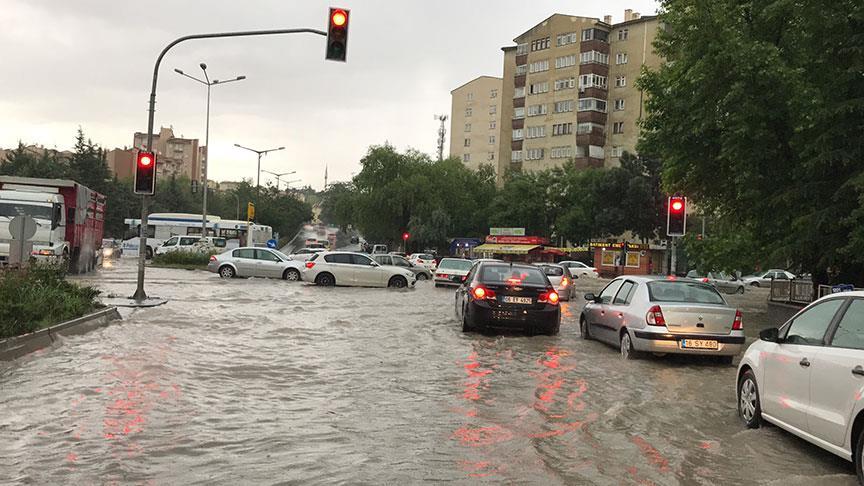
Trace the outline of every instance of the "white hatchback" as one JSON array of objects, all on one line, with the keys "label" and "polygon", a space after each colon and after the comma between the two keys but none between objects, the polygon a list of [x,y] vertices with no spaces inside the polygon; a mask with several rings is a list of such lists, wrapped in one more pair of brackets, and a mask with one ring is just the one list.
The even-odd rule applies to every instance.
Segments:
[{"label": "white hatchback", "polygon": [[573,276],[577,278],[599,278],[599,271],[594,267],[589,266],[584,263],[577,261],[563,261],[558,264],[568,268]]},{"label": "white hatchback", "polygon": [[747,349],[739,365],[737,384],[738,413],[748,428],[757,428],[764,419],[824,449],[854,463],[859,482],[864,482],[864,397],[864,291],[827,295],[807,306],[781,327],[763,330],[759,339]]},{"label": "white hatchback", "polygon": [[470,260],[455,258],[443,258],[439,263],[434,276],[435,287],[448,286],[461,286],[472,267],[474,262]]},{"label": "white hatchback", "polygon": [[305,264],[305,268],[303,272],[303,280],[321,286],[393,287],[398,288],[413,287],[416,282],[415,274],[407,268],[380,265],[367,255],[353,252],[321,252],[313,255]]}]

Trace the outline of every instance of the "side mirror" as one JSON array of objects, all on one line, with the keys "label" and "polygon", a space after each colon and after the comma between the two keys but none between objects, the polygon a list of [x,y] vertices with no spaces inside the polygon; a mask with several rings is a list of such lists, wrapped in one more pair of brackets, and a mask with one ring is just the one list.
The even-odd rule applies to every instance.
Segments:
[{"label": "side mirror", "polygon": [[777,343],[780,341],[779,336],[779,328],[770,328],[762,330],[759,334],[759,338],[764,341]]},{"label": "side mirror", "polygon": [[588,302],[596,302],[597,298],[594,293],[587,293],[584,295],[584,299]]}]

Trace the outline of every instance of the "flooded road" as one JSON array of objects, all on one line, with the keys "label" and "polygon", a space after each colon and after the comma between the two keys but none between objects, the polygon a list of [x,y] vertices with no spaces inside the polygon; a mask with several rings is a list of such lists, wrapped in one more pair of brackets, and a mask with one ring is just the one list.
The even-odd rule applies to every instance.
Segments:
[{"label": "flooded road", "polygon": [[[422,281],[414,291],[326,288],[270,280],[222,280],[211,273],[150,268],[148,294],[172,299],[165,307],[124,312],[124,321],[85,335],[64,339],[61,345],[10,364],[0,363],[0,483],[49,484],[390,484],[441,483],[729,485],[734,484],[855,485],[851,465],[774,427],[746,431],[735,416],[734,368],[692,359],[668,358],[621,362],[615,349],[578,338],[580,300],[563,306],[565,316],[559,337],[489,336],[462,333],[452,314],[453,293]],[[135,291],[133,262],[124,262],[85,279],[108,293],[126,296]],[[745,326],[758,327],[766,295],[757,291],[729,298],[745,309]],[[579,282],[587,290],[596,290],[598,282]]]}]

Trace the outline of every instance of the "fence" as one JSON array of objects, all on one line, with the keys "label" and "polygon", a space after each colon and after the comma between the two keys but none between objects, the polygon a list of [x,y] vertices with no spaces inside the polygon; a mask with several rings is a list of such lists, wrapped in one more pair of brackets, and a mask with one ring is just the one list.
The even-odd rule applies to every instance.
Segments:
[{"label": "fence", "polygon": [[802,279],[780,280],[774,279],[771,284],[769,300],[773,302],[807,305],[814,300],[814,293],[813,282],[808,279]]}]

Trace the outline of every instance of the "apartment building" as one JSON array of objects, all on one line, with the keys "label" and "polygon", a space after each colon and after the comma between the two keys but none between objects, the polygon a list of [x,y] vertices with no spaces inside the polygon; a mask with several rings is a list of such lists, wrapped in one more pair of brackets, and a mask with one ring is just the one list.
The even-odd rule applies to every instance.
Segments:
[{"label": "apartment building", "polygon": [[[635,85],[643,66],[659,67],[661,60],[652,47],[660,24],[656,16],[643,16],[628,9],[620,23],[613,23],[611,15],[603,19],[555,14],[514,39],[515,45],[503,47],[504,61],[497,121],[498,131],[497,169],[500,178],[509,170],[541,170],[560,166],[570,159],[580,168],[616,167],[623,152],[634,152],[639,136],[639,122],[643,114],[644,95]],[[468,154],[469,159],[475,157],[467,145],[476,143],[472,137],[461,137],[464,147],[459,147],[459,131],[467,114],[475,115],[477,108],[468,106],[467,94],[479,90],[468,88],[479,79],[452,91],[453,98],[451,155]]]},{"label": "apartment building", "polygon": [[115,148],[106,152],[106,163],[113,176],[121,180],[126,179],[130,179],[134,177],[135,169],[136,150]]},{"label": "apartment building", "polygon": [[475,169],[484,164],[498,167],[499,161],[502,99],[502,79],[489,76],[481,76],[451,91],[451,125],[450,156],[460,158],[468,168]]},{"label": "apartment building", "polygon": [[[202,180],[202,159],[198,139],[187,139],[175,136],[172,128],[161,127],[159,133],[153,135],[153,146],[159,161],[159,176],[184,176],[194,180]],[[138,149],[145,149],[147,140],[147,134],[137,131],[134,135],[133,146]]]}]

